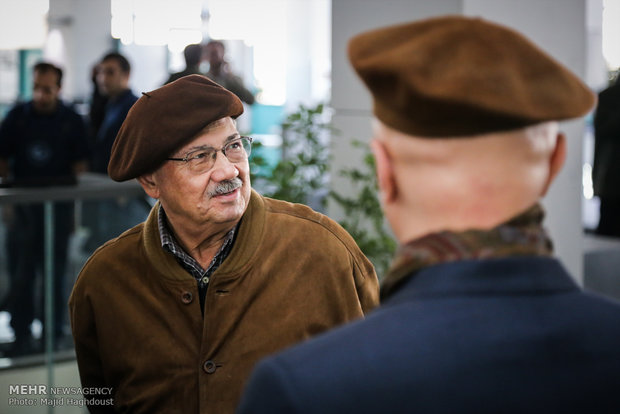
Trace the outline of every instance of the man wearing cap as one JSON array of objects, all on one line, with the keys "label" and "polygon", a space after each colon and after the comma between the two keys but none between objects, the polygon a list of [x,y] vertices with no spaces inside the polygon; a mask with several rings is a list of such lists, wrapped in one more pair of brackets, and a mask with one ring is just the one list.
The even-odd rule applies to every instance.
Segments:
[{"label": "man wearing cap", "polygon": [[564,163],[566,144],[557,121],[585,115],[594,104],[594,96],[578,78],[517,32],[481,19],[458,17],[442,17],[369,31],[353,38],[348,46],[351,63],[372,94],[374,103],[373,146],[384,211],[401,245],[394,262],[381,287],[382,305],[365,319],[330,332],[259,363],[249,382],[237,413],[546,413],[620,412],[620,304],[582,291],[552,254],[552,244],[542,225],[544,213],[539,201]]},{"label": "man wearing cap", "polygon": [[91,412],[110,411],[109,402],[116,411],[138,413],[232,413],[250,370],[259,358],[347,321],[359,318],[378,303],[378,286],[374,270],[350,236],[333,221],[305,206],[264,198],[250,188],[248,159],[252,138],[240,136],[233,121],[244,109],[238,97],[201,75],[190,75],[143,95],[131,109],[115,141],[107,173],[117,182],[137,178],[147,194],[158,200],[146,221],[105,244],[88,260],[78,278],[70,302],[71,318],[82,385],[93,389],[111,387],[112,395],[96,395],[88,402]]}]

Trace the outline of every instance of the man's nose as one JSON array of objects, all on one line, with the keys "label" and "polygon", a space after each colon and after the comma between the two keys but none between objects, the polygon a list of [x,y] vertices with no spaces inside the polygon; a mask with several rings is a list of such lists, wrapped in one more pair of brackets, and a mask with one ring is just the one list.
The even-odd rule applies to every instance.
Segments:
[{"label": "man's nose", "polygon": [[231,179],[238,176],[239,172],[234,163],[230,162],[221,150],[216,153],[216,158],[214,164],[212,168],[211,178],[215,181],[221,181]]}]

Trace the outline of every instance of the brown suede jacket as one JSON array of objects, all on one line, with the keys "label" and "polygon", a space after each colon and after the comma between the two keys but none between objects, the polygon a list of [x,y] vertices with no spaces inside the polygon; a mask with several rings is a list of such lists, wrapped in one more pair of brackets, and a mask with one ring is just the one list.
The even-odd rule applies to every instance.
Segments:
[{"label": "brown suede jacket", "polygon": [[173,413],[233,413],[250,370],[260,358],[343,323],[359,318],[378,304],[378,283],[374,269],[347,232],[331,219],[304,206],[265,198],[253,191],[249,206],[243,217],[233,249],[212,277],[206,295],[204,317],[201,313],[196,280],[178,264],[174,257],[162,249],[157,224],[157,204],[146,221],[99,248],[84,266],[73,289],[69,306],[78,364],[83,387],[112,387],[112,401],[108,395],[91,395],[90,412]]}]

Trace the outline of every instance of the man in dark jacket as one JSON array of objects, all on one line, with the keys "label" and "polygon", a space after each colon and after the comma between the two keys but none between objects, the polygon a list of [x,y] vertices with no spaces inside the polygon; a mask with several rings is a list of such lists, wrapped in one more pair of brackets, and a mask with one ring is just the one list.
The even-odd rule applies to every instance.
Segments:
[{"label": "man in dark jacket", "polygon": [[218,40],[212,40],[204,46],[207,61],[209,62],[209,70],[206,75],[214,81],[232,92],[242,101],[248,105],[254,104],[255,100],[254,94],[246,88],[241,78],[233,73],[229,63],[225,58],[225,46],[223,42]]},{"label": "man in dark jacket", "polygon": [[[75,175],[86,170],[89,154],[85,125],[80,116],[60,99],[63,71],[51,63],[41,62],[33,67],[33,95],[31,101],[16,105],[8,114],[0,125],[0,177],[17,186],[64,184],[75,182]],[[14,357],[42,350],[42,343],[34,341],[31,334],[31,324],[36,316],[36,293],[37,281],[42,279],[44,268],[44,253],[43,244],[44,222],[43,205],[39,203],[10,206],[3,206],[3,213],[7,226],[8,265],[10,276],[10,290],[7,300],[7,307],[11,314],[11,325],[14,331],[15,340],[8,354]],[[55,340],[59,340],[64,336],[63,325],[67,311],[65,292],[65,272],[70,234],[73,230],[73,203],[57,202],[54,206],[54,323],[53,330]]]},{"label": "man in dark jacket", "polygon": [[600,92],[594,120],[595,138],[595,145],[593,169],[593,176],[594,194],[600,198],[600,217],[596,233],[607,236],[620,237],[620,83],[617,79],[613,85]]},{"label": "man in dark jacket", "polygon": [[166,80],[165,84],[167,84],[188,75],[195,74],[202,74],[199,68],[202,56],[202,46],[199,44],[188,44],[184,49],[184,58],[186,65],[185,69],[181,71],[170,74],[169,78]]},{"label": "man in dark jacket", "polygon": [[356,36],[349,44],[350,61],[373,95],[375,120],[373,146],[385,214],[402,246],[382,286],[382,305],[365,320],[331,332],[260,363],[250,379],[238,413],[551,413],[620,412],[620,304],[582,291],[552,254],[552,245],[542,225],[544,213],[539,201],[564,163],[566,143],[556,121],[581,116],[591,109],[595,97],[578,78],[515,31],[479,19],[444,17],[380,29]]},{"label": "man in dark jacket", "polygon": [[[107,167],[111,154],[111,150],[116,136],[130,109],[138,98],[132,91],[129,86],[131,66],[127,58],[118,52],[110,52],[103,57],[97,67],[96,74],[96,82],[101,95],[106,100],[99,126],[91,124],[91,129],[94,133],[93,142],[93,151],[91,165],[93,173],[107,174]],[[90,232],[90,236],[86,245],[87,250],[92,251],[101,244],[143,220],[148,213],[145,203],[138,199],[123,199],[109,200],[89,201],[85,203],[85,210],[84,221]]]},{"label": "man in dark jacket", "polygon": [[102,122],[94,138],[94,148],[92,166],[92,171],[107,175],[107,167],[114,140],[129,110],[138,98],[129,87],[129,82],[131,67],[126,57],[116,52],[110,52],[103,57],[99,65],[96,80],[100,91],[107,99]]}]

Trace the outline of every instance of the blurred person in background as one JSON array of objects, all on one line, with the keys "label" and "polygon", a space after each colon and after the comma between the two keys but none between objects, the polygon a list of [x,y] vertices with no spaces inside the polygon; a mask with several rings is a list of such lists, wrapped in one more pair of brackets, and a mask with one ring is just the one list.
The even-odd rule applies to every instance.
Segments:
[{"label": "blurred person in background", "polygon": [[103,115],[94,140],[91,170],[98,173],[107,174],[107,168],[113,143],[116,136],[129,110],[138,98],[129,87],[131,68],[130,64],[126,57],[116,52],[112,52],[105,55],[96,67],[96,80],[100,94],[106,98]]},{"label": "blurred person in background", "polygon": [[600,216],[596,233],[605,236],[620,237],[620,77],[616,76],[613,84],[599,93],[597,106],[594,118],[595,143],[593,169],[592,173],[594,193],[600,200]]},{"label": "blurred person in background", "polygon": [[254,104],[255,100],[254,94],[246,88],[241,78],[233,73],[229,63],[225,58],[226,49],[224,43],[218,40],[210,40],[205,46],[205,57],[209,64],[209,69],[206,75],[211,79],[220,85],[234,93],[240,100],[249,105]]},{"label": "blurred person in background", "polygon": [[99,61],[91,69],[91,74],[90,79],[92,87],[88,120],[89,132],[91,144],[94,141],[103,121],[105,113],[105,109],[108,98],[102,94],[97,82],[98,73],[100,72]]},{"label": "blurred person in background", "polygon": [[[59,98],[62,84],[62,70],[51,63],[41,62],[33,67],[33,92],[31,101],[15,106],[7,115],[0,126],[0,176],[9,184],[16,186],[34,186],[70,184],[75,183],[76,175],[87,170],[87,161],[89,157],[87,133],[82,118]],[[42,343],[34,341],[31,332],[31,324],[36,317],[44,321],[42,300],[38,304],[35,298],[43,297],[43,293],[36,293],[37,281],[43,281],[44,260],[43,247],[44,223],[43,208],[42,204],[20,204],[13,206],[4,206],[3,211],[7,227],[8,268],[10,275],[10,289],[6,305],[11,315],[11,325],[14,331],[15,339],[7,355],[16,356],[42,350]],[[69,202],[56,202],[54,206],[54,322],[53,331],[57,345],[64,335],[63,327],[67,312],[66,299],[64,293],[68,243],[73,227],[73,204]],[[44,331],[50,328],[44,325]]]},{"label": "blurred person in background", "polygon": [[[91,119],[91,129],[96,131],[92,145],[92,152],[91,171],[97,173],[107,175],[107,167],[115,138],[130,109],[138,99],[129,86],[131,67],[130,63],[125,56],[117,52],[110,52],[105,55],[95,67],[96,82],[100,96],[98,100],[93,100],[91,107],[97,117]],[[89,253],[104,242],[114,237],[123,231],[142,221],[148,212],[149,207],[142,200],[121,198],[113,200],[90,201],[84,202],[84,220],[90,234],[85,246]],[[99,126],[93,123],[99,121]]]},{"label": "blurred person in background", "polygon": [[170,75],[165,84],[172,82],[184,76],[192,74],[202,74],[199,68],[202,58],[202,46],[199,44],[189,44],[184,49],[184,58],[186,66],[184,70],[179,72],[173,73]]}]

